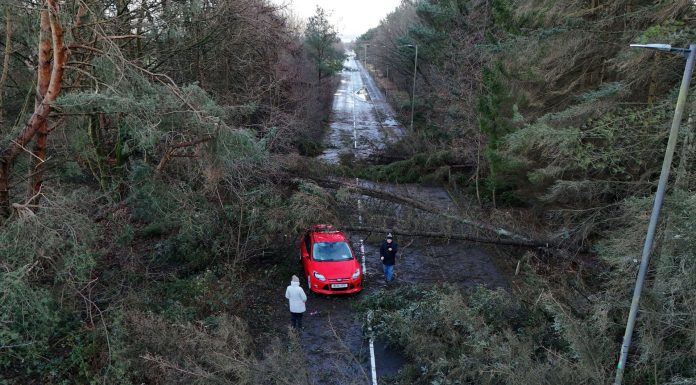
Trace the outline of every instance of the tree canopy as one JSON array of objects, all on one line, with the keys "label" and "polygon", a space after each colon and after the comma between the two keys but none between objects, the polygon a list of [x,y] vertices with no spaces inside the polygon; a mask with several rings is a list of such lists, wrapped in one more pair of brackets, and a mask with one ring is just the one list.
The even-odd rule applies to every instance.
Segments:
[{"label": "tree canopy", "polygon": [[322,8],[317,6],[315,14],[309,18],[306,27],[304,34],[309,57],[314,65],[318,75],[318,82],[321,83],[322,78],[332,75],[339,71],[343,68],[344,54],[339,48],[340,40],[334,26],[329,23],[327,12]]}]

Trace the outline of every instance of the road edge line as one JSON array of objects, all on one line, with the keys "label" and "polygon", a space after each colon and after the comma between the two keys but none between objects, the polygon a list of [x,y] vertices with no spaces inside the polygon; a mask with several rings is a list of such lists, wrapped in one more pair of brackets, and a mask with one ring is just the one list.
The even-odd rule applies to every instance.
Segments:
[{"label": "road edge line", "polygon": [[368,331],[370,336],[369,344],[370,352],[371,372],[372,380],[372,385],[378,385],[377,379],[376,362],[374,350],[374,334],[372,330],[372,326],[371,323],[373,315],[373,311],[369,310],[367,314],[368,327]]}]

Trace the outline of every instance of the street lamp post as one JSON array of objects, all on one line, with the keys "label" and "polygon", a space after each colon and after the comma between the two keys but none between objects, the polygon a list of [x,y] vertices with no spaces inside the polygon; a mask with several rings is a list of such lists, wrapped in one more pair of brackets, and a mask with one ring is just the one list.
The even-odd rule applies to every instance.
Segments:
[{"label": "street lamp post", "polygon": [[367,70],[367,53],[366,49],[369,44],[365,44],[363,45],[364,51],[364,65]]},{"label": "street lamp post", "polygon": [[637,315],[641,293],[648,267],[652,246],[662,206],[678,135],[679,127],[686,102],[688,89],[693,70],[696,53],[696,44],[691,44],[688,49],[680,48],[674,48],[666,44],[631,44],[631,47],[654,49],[664,51],[680,53],[687,56],[687,60],[682,80],[669,136],[667,147],[663,161],[660,177],[643,249],[641,262],[635,286],[629,315],[621,349],[614,385],[621,385]]},{"label": "street lamp post", "polygon": [[417,71],[418,48],[418,44],[408,44],[403,46],[411,47],[415,48],[414,68],[413,75],[412,98],[410,126],[411,131],[413,131],[414,112],[415,100],[416,79]]}]

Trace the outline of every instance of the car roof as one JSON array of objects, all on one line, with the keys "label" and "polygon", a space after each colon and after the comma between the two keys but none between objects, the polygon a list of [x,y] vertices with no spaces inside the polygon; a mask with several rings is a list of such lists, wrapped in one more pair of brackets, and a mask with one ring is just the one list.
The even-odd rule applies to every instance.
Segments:
[{"label": "car roof", "polygon": [[313,236],[315,242],[346,242],[346,237],[342,232],[338,231],[333,231],[329,232],[312,232]]}]

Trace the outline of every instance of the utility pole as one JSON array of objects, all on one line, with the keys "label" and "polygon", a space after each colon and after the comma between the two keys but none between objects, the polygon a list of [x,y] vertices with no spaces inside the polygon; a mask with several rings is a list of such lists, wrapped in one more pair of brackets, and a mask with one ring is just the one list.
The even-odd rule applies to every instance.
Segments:
[{"label": "utility pole", "polygon": [[411,111],[410,126],[410,130],[413,131],[414,111],[415,101],[416,79],[417,71],[418,49],[418,44],[407,44],[403,45],[397,47],[408,47],[415,48],[414,67],[413,75],[412,96]]},{"label": "utility pole", "polygon": [[412,97],[411,115],[410,128],[413,133],[414,111],[415,102],[416,80],[417,70],[418,50],[418,46],[417,44],[415,45],[408,45],[414,47],[415,47],[414,70],[413,78]]},{"label": "utility pole", "polygon": [[366,70],[367,68],[367,46],[370,44],[365,44],[363,45],[364,51],[364,66]]},{"label": "utility pole", "polygon": [[664,157],[658,186],[645,240],[640,266],[637,278],[626,328],[621,349],[614,385],[621,385],[629,352],[634,327],[638,311],[641,294],[647,271],[654,238],[662,206],[678,135],[680,123],[686,102],[688,89],[693,70],[696,53],[696,44],[691,44],[688,49],[680,48],[673,48],[667,44],[631,44],[632,47],[653,49],[670,52],[675,52],[687,56],[687,60],[682,80],[671,127],[666,151]]}]

